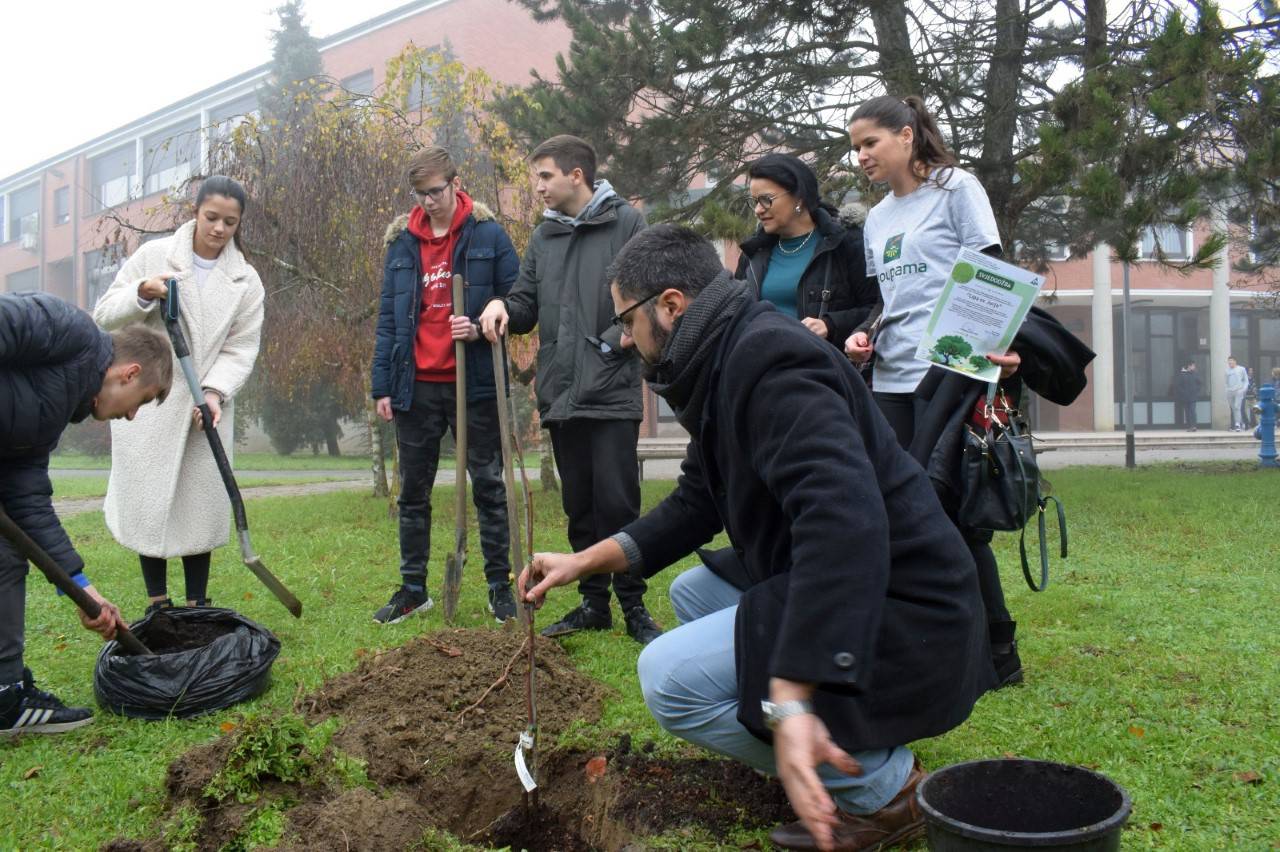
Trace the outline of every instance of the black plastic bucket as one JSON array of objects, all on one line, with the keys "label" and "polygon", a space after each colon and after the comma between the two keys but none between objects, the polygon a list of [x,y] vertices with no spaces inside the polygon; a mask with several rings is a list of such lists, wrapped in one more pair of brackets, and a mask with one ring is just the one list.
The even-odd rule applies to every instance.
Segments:
[{"label": "black plastic bucket", "polygon": [[1078,852],[1111,852],[1120,848],[1120,832],[1131,811],[1131,801],[1127,793],[1110,779],[1081,767],[1026,759],[992,759],[967,762],[946,767],[931,774],[917,789],[917,799],[925,816],[929,849],[935,852],[969,852],[994,848],[1048,848]]}]

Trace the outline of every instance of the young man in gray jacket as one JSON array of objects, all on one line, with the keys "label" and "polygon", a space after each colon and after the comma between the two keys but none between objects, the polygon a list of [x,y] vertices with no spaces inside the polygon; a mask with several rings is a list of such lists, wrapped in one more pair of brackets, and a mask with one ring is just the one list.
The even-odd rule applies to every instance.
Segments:
[{"label": "young man in gray jacket", "polygon": [[[563,134],[543,142],[530,156],[538,193],[548,208],[523,257],[518,279],[507,295],[489,302],[480,317],[481,329],[491,342],[506,333],[524,334],[539,328],[539,354],[535,388],[541,423],[549,431],[562,486],[562,499],[571,547],[577,552],[614,533],[639,517],[640,495],[636,447],[642,411],[639,363],[620,346],[620,330],[611,324],[612,304],[605,272],[625,243],[645,227],[644,216],[615,193],[607,181],[595,181],[596,154],[587,141]],[[583,602],[542,633],[556,637],[585,629],[605,630],[613,626],[609,605],[610,576],[587,577],[578,585]],[[662,633],[643,605],[644,580],[618,574],[611,579],[631,637],[645,645]]]}]

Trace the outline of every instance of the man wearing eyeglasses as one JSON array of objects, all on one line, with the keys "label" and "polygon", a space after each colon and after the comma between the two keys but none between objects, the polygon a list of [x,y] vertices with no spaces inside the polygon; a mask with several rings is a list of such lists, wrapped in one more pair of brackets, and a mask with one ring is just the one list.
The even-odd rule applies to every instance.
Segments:
[{"label": "man wearing eyeglasses", "polygon": [[[639,516],[640,492],[636,447],[642,414],[641,379],[637,360],[620,347],[621,331],[609,321],[613,314],[605,270],[629,239],[646,227],[643,215],[615,193],[608,181],[595,179],[596,155],[590,144],[577,137],[562,135],[543,142],[531,155],[536,190],[547,208],[522,260],[520,276],[509,294],[488,304],[479,320],[490,341],[507,332],[523,334],[539,328],[539,356],[535,387],[541,422],[549,431],[560,477],[570,545],[577,552],[612,534]],[[581,630],[611,629],[610,586],[622,609],[628,635],[645,645],[662,634],[642,601],[648,585],[639,577],[601,575],[586,578],[578,585],[583,602],[542,632],[547,636],[561,636]]]},{"label": "man wearing eyeglasses", "polygon": [[[491,211],[464,192],[454,164],[446,148],[428,147],[409,160],[406,193],[415,205],[410,213],[398,217],[385,232],[387,248],[372,370],[372,392],[380,417],[395,422],[402,480],[399,508],[401,586],[373,616],[377,623],[394,624],[433,606],[426,589],[431,520],[430,496],[439,460],[440,443],[447,428],[456,434],[455,341],[466,340],[468,449],[466,463],[472,481],[491,612],[499,624],[517,614],[511,591],[507,515],[491,350],[472,319],[489,299],[508,293],[518,272],[518,259],[510,239]],[[452,300],[452,276],[465,277],[465,310],[455,315]]]}]

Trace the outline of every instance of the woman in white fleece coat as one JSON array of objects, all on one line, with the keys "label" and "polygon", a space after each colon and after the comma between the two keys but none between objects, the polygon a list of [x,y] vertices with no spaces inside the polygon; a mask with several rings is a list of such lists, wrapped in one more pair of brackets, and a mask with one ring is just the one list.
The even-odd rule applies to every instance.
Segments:
[{"label": "woman in white fleece coat", "polygon": [[[265,292],[258,276],[239,250],[239,224],[245,208],[245,190],[232,179],[215,175],[205,180],[196,198],[196,215],[172,236],[143,244],[129,259],[94,309],[95,320],[107,331],[139,321],[164,329],[161,306],[169,277],[179,281],[182,322],[194,365],[223,444],[230,455],[233,444],[232,399],[248,380],[258,353]],[[150,603],[146,611],[172,605],[167,594],[167,558],[183,557],[187,606],[206,605],[210,552],[229,541],[230,504],[186,382],[174,381],[170,405],[144,408],[133,420],[112,422],[112,464],[104,509],[107,526],[120,544],[139,553]],[[183,375],[175,363],[175,377]]]}]

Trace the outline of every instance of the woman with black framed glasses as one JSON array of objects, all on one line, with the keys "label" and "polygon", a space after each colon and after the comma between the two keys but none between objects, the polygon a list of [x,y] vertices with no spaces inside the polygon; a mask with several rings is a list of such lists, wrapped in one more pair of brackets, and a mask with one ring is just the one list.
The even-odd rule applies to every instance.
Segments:
[{"label": "woman with black framed glasses", "polygon": [[742,253],[734,276],[750,283],[757,296],[799,319],[812,332],[838,346],[865,320],[880,297],[877,285],[866,277],[861,227],[857,221],[842,222],[836,209],[820,200],[816,175],[808,165],[790,154],[769,154],[753,162],[748,168],[749,200],[760,225],[755,234],[740,245]]}]

